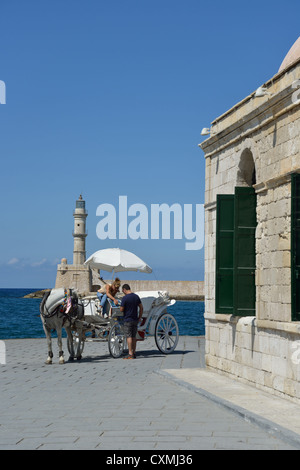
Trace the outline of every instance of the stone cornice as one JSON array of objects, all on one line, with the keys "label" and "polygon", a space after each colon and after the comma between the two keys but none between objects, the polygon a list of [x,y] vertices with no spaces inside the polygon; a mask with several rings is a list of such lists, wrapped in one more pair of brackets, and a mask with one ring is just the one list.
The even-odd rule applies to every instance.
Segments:
[{"label": "stone cornice", "polygon": [[[297,106],[299,106],[299,101],[293,102],[292,95],[295,91],[293,84],[299,75],[299,70],[295,69],[291,76],[285,76],[286,72],[278,75],[282,82],[277,80],[275,84],[276,76],[268,82],[272,84],[268,90],[272,94],[265,97],[255,97],[255,92],[250,95],[212,123],[211,132],[211,136],[198,146],[205,152],[205,158],[213,156],[216,152],[220,152],[226,148],[249,136]],[[300,69],[300,62],[296,64]]]}]

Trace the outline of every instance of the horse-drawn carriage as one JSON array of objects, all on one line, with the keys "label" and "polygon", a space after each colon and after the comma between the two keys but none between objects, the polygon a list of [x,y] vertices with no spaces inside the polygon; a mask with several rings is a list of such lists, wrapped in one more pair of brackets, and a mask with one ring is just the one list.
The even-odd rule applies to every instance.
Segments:
[{"label": "horse-drawn carriage", "polygon": [[[79,296],[75,290],[68,289],[53,289],[44,296],[40,306],[41,317],[48,343],[48,357],[46,363],[52,363],[51,330],[56,328],[58,339],[60,363],[64,362],[62,347],[62,327],[67,331],[67,343],[70,359],[81,359],[85,343],[92,341],[107,341],[109,351],[112,357],[117,358],[121,356],[126,348],[126,338],[124,330],[123,314],[118,306],[110,303],[107,319],[101,315],[100,302],[97,297],[96,293],[85,296]],[[167,311],[167,307],[174,305],[176,301],[169,298],[168,293],[159,291],[136,292],[140,297],[143,307],[143,315],[137,331],[137,341],[144,341],[148,335],[154,336],[157,347],[164,354],[172,353],[176,348],[179,337],[179,330],[175,317]],[[132,264],[128,266],[113,268],[119,271],[133,270]],[[146,265],[147,273],[151,269]]]}]

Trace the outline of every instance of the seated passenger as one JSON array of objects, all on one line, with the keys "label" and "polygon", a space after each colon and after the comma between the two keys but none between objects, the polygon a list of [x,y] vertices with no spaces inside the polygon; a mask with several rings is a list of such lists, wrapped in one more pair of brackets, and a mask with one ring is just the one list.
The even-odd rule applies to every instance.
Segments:
[{"label": "seated passenger", "polygon": [[121,283],[120,279],[116,278],[112,283],[113,284],[107,284],[98,290],[97,295],[97,296],[100,301],[100,313],[105,317],[103,318],[107,318],[108,314],[107,316],[106,310],[108,306],[108,304],[107,300],[110,299],[115,305],[119,305],[119,301],[115,298],[115,296],[119,290]]}]

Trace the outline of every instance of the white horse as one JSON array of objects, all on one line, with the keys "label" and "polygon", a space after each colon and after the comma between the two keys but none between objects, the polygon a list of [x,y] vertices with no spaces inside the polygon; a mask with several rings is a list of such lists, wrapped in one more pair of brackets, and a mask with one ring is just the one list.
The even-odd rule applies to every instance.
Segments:
[{"label": "white horse", "polygon": [[51,331],[56,329],[59,352],[59,364],[64,364],[64,353],[62,347],[62,328],[66,330],[67,335],[71,349],[69,359],[72,360],[75,356],[73,345],[72,328],[72,323],[77,319],[81,319],[84,314],[84,307],[78,300],[77,296],[73,294],[70,298],[71,307],[67,314],[66,309],[64,305],[59,305],[50,314],[46,306],[46,302],[51,292],[51,291],[45,293],[40,305],[40,315],[47,341],[48,347],[48,356],[45,364],[52,364],[53,353],[52,350],[52,342]]}]

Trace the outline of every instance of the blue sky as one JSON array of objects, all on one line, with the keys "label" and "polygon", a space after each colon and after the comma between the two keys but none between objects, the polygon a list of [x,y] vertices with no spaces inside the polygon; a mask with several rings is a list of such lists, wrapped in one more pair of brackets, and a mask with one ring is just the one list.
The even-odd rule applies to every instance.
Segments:
[{"label": "blue sky", "polygon": [[118,0],[0,0],[0,79],[6,83],[6,105],[0,105],[1,210],[0,259],[0,287],[53,287],[55,280],[57,263],[64,256],[72,263],[73,241],[73,211],[76,199],[82,192],[89,214],[87,220],[87,256],[99,249],[118,246],[134,252],[152,266],[154,272],[146,279],[203,279],[204,250],[185,251],[185,240],[98,240],[96,233],[97,222],[96,209],[100,204],[109,203],[117,208],[119,195],[127,195],[129,205],[140,202],[150,209],[151,204],[204,204],[205,167],[204,156],[198,144],[205,139],[200,136],[201,129],[250,93],[276,73],[285,55],[299,35],[300,4],[298,0],[242,2],[238,1]]}]

